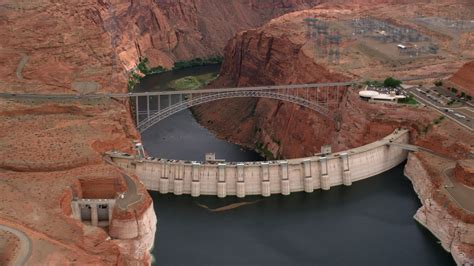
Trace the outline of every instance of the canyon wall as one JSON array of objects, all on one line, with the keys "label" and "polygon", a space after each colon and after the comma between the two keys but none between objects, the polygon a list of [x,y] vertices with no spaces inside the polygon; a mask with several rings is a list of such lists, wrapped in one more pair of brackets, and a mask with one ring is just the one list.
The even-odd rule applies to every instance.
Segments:
[{"label": "canyon wall", "polygon": [[[77,196],[103,197],[115,197],[117,192],[125,192],[122,176],[117,167],[106,164],[102,157],[104,152],[114,149],[132,151],[133,145],[132,141],[140,138],[132,119],[127,101],[108,99],[82,100],[51,99],[47,100],[31,99],[16,100],[1,98],[0,103],[0,192],[2,198],[0,205],[0,223],[22,231],[30,238],[32,246],[30,261],[39,264],[71,264],[90,265],[145,264],[150,262],[149,250],[153,244],[156,222],[152,201],[145,189],[134,177],[143,196],[141,201],[125,210],[114,210],[113,219],[114,224],[134,224],[139,233],[128,239],[121,239],[121,233],[111,239],[107,229],[94,227],[82,223],[71,216],[71,200]],[[126,80],[123,69],[110,36],[90,10],[101,7],[100,1],[2,1],[0,8],[0,92],[74,94],[112,92],[126,92]],[[104,192],[93,188],[88,190],[84,188],[95,182],[97,184],[109,184],[114,187]]]},{"label": "canyon wall", "polygon": [[427,228],[440,240],[441,244],[446,251],[450,252],[458,265],[471,265],[474,260],[474,214],[468,214],[451,201],[443,188],[442,173],[442,168],[452,166],[452,162],[445,163],[446,161],[428,154],[410,154],[405,170],[405,175],[410,179],[419,198],[423,205],[414,216],[416,220]]},{"label": "canyon wall", "polygon": [[229,39],[238,31],[259,26],[270,19],[287,12],[311,7],[322,1],[318,0],[238,0],[234,1],[208,0],[155,0],[135,1],[125,0],[113,1],[103,0],[89,10],[97,23],[102,24],[111,37],[112,43],[116,50],[120,61],[128,71],[137,63],[139,56],[149,58],[151,65],[155,66],[160,65],[168,68],[172,67],[175,61],[188,60],[198,57],[204,58],[212,56],[221,55],[223,48]]},{"label": "canyon wall", "polygon": [[[442,156],[420,162],[414,156],[409,157],[406,173],[411,179],[423,205],[414,217],[441,240],[445,249],[451,252],[457,263],[461,264],[474,262],[474,253],[472,239],[472,216],[460,208],[449,198],[442,198],[435,192],[440,185],[431,176],[442,173],[444,169],[439,166],[468,158],[474,143],[471,132],[448,119],[436,124],[440,114],[428,108],[397,105],[371,104],[360,100],[356,90],[350,88],[341,100],[339,106],[333,110],[334,118],[327,119],[318,114],[292,104],[273,100],[244,98],[216,102],[196,107],[194,111],[200,123],[213,131],[219,136],[252,148],[259,148],[266,157],[293,158],[307,156],[318,152],[322,144],[331,144],[333,150],[338,151],[362,145],[388,134],[396,127],[404,127],[410,130],[410,142],[429,149]],[[305,29],[303,19],[310,16],[324,16],[331,19],[343,14],[351,14],[351,11],[340,8],[335,11],[325,10],[324,8],[291,13],[273,20],[260,28],[240,32],[230,41],[225,50],[225,57],[220,77],[212,86],[245,86],[275,84],[291,84],[346,80],[356,77],[350,69],[343,71],[316,58],[314,49],[305,37]],[[384,67],[376,64],[365,66],[367,73],[373,72],[386,73]],[[470,176],[471,169],[463,168],[463,175],[458,175],[464,184],[472,184],[465,178]],[[429,72],[429,66],[425,69]]]},{"label": "canyon wall", "polygon": [[[407,126],[414,130],[412,136],[421,131],[421,127],[430,123],[434,116],[426,110],[418,108],[400,108],[388,105],[373,105],[359,100],[357,93],[350,88],[341,100],[340,106],[332,111],[331,117],[327,118],[317,113],[309,111],[294,104],[267,99],[258,99],[246,98],[216,102],[195,108],[195,114],[201,123],[221,137],[252,148],[260,146],[275,157],[290,158],[309,156],[320,151],[322,145],[331,143],[333,150],[338,151],[363,145],[389,134],[398,126]],[[218,87],[308,83],[344,81],[356,79],[351,74],[334,71],[324,64],[315,60],[315,49],[307,39],[303,18],[321,15],[330,17],[350,11],[339,8],[334,14],[316,11],[304,11],[292,13],[273,20],[261,28],[241,32],[230,41],[225,50],[225,57],[219,79],[212,85]]]},{"label": "canyon wall", "polygon": [[449,81],[460,90],[465,92],[465,93],[474,97],[474,61],[472,61],[467,63],[460,69],[451,77],[450,77]]}]

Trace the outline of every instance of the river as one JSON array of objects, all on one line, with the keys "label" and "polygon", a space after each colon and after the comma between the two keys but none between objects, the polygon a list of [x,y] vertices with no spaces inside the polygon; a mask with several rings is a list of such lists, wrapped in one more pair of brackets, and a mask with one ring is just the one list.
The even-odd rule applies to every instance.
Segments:
[{"label": "river", "polygon": [[[354,183],[351,187],[334,187],[327,191],[318,190],[310,194],[294,193],[289,196],[276,195],[266,198],[256,196],[239,199],[232,197],[222,199],[212,196],[193,198],[189,196],[162,195],[151,191],[158,222],[153,253],[155,265],[387,265],[455,265],[452,257],[442,249],[436,238],[412,218],[421,205],[409,181],[403,174],[403,164],[391,170],[372,178]],[[218,139],[196,122],[190,111],[186,110],[162,121],[144,133],[142,137],[146,149],[151,155],[174,159],[203,160],[205,152],[216,152],[217,157],[232,161],[262,160],[256,153]],[[205,66],[149,76],[140,85],[139,90],[166,90],[168,81],[189,75],[197,75],[218,70],[218,66]]]}]

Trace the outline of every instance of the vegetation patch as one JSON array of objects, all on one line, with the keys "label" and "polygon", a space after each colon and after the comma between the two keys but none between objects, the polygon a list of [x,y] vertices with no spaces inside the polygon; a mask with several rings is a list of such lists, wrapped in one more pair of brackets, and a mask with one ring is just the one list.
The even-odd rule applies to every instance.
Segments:
[{"label": "vegetation patch", "polygon": [[192,67],[205,65],[212,64],[219,64],[223,62],[223,57],[221,56],[212,56],[214,57],[204,58],[197,58],[187,61],[176,61],[173,67],[173,70],[175,70]]},{"label": "vegetation patch", "polygon": [[370,86],[377,87],[381,87],[383,86],[383,82],[382,81],[374,80],[366,80],[364,83],[365,85]]},{"label": "vegetation patch", "polygon": [[153,67],[150,68],[148,65],[148,60],[145,56],[144,58],[140,57],[139,61],[136,65],[133,70],[130,71],[128,81],[128,92],[132,92],[136,85],[140,82],[143,77],[147,75],[161,73],[169,70],[161,66]]},{"label": "vegetation patch", "polygon": [[389,77],[385,79],[383,83],[384,86],[390,88],[395,88],[399,87],[402,83],[402,81],[395,79],[393,77]]},{"label": "vegetation patch", "polygon": [[414,105],[418,104],[418,103],[412,95],[407,96],[409,97],[398,99],[397,102],[401,104],[407,104]]},{"label": "vegetation patch", "polygon": [[266,146],[259,142],[257,142],[256,145],[256,152],[263,156],[265,159],[270,160],[275,160],[275,158],[273,154],[270,150],[268,150]]},{"label": "vegetation patch", "polygon": [[207,73],[205,74],[193,76],[188,76],[178,79],[172,81],[167,85],[170,87],[176,90],[192,90],[200,88],[207,85],[208,84],[217,78],[217,73]]},{"label": "vegetation patch", "polygon": [[441,123],[441,120],[442,122],[445,118],[445,116],[441,116],[433,120],[433,124],[437,125],[437,124]]}]

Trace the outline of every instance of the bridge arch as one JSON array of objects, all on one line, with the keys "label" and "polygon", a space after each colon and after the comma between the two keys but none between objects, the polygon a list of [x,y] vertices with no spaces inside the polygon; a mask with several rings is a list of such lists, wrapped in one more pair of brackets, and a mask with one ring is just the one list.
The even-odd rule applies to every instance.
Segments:
[{"label": "bridge arch", "polygon": [[241,90],[243,91],[236,90],[234,91],[218,92],[195,96],[191,94],[181,101],[177,103],[155,112],[142,121],[137,122],[137,128],[142,133],[149,128],[168,117],[179,112],[192,107],[203,104],[219,100],[237,98],[266,98],[284,101],[296,104],[305,107],[318,113],[326,117],[329,117],[329,109],[326,101],[318,101],[317,99],[305,98],[296,94],[286,93],[276,90]]}]

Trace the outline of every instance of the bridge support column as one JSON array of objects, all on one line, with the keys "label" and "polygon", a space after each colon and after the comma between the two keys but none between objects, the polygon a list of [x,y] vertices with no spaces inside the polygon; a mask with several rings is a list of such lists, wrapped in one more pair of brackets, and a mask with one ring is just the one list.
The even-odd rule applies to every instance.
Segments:
[{"label": "bridge support column", "polygon": [[225,198],[227,196],[226,189],[226,183],[224,182],[218,182],[217,185],[217,194],[218,198]]},{"label": "bridge support column", "polygon": [[328,173],[327,162],[327,158],[325,157],[320,157],[320,162],[321,176],[320,174],[321,189],[325,190],[329,190],[331,186],[330,183],[330,179]]},{"label": "bridge support column", "polygon": [[305,192],[310,193],[314,191],[314,181],[312,176],[311,175],[311,161],[309,160],[305,160],[303,163],[303,168],[304,184],[304,188]]},{"label": "bridge support column", "polygon": [[268,180],[264,180],[266,181],[262,181],[261,187],[262,193],[261,191],[262,196],[267,197],[269,197],[271,194],[270,181]]},{"label": "bridge support column", "polygon": [[284,162],[280,162],[281,178],[281,194],[284,195],[290,195],[290,185],[288,173],[288,164],[285,160]]},{"label": "bridge support column", "polygon": [[76,201],[72,201],[71,204],[72,210],[72,214],[73,218],[78,220],[81,221],[82,221],[81,212],[80,204]]},{"label": "bridge support column", "polygon": [[109,202],[108,207],[108,216],[109,226],[112,220],[114,205],[114,203]]},{"label": "bridge support column", "polygon": [[90,204],[91,210],[91,222],[92,226],[98,226],[98,211],[97,204],[93,203]]},{"label": "bridge support column", "polygon": [[244,198],[246,196],[245,189],[245,183],[243,182],[238,181],[237,183],[237,187],[236,196],[239,198]]},{"label": "bridge support column", "polygon": [[238,165],[237,163],[237,175],[236,192],[236,196],[240,198],[242,198],[246,196],[245,185],[245,181],[244,164],[239,163]]},{"label": "bridge support column", "polygon": [[343,171],[343,184],[346,186],[351,186],[352,184],[352,182],[350,170],[346,170],[348,171]]},{"label": "bridge support column", "polygon": [[191,196],[194,197],[199,197],[200,195],[200,181],[192,181],[191,188]]},{"label": "bridge support column", "polygon": [[225,172],[225,164],[219,164],[218,167],[218,174],[217,191],[217,195],[219,198],[223,198],[226,197],[227,193],[226,189]]},{"label": "bridge support column", "polygon": [[346,186],[350,186],[352,185],[352,181],[349,166],[349,156],[346,152],[346,154],[341,154],[341,160],[342,176],[343,184]]},{"label": "bridge support column", "polygon": [[174,194],[177,195],[182,195],[183,193],[183,180],[181,179],[175,179],[174,182]]},{"label": "bridge support column", "polygon": [[271,195],[270,183],[269,178],[269,164],[265,162],[261,163],[261,195],[265,197],[267,197]]},{"label": "bridge support column", "polygon": [[159,190],[161,194],[167,194],[169,191],[169,182],[168,177],[161,177],[159,181],[160,182],[159,186]]},{"label": "bridge support column", "polygon": [[198,163],[193,163],[192,168],[192,176],[191,191],[191,195],[192,197],[196,197],[200,196],[200,175],[199,170],[200,164]]},{"label": "bridge support column", "polygon": [[182,195],[184,192],[184,183],[183,179],[184,173],[184,166],[177,165],[173,183],[173,191],[175,195]]}]

